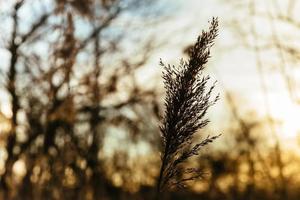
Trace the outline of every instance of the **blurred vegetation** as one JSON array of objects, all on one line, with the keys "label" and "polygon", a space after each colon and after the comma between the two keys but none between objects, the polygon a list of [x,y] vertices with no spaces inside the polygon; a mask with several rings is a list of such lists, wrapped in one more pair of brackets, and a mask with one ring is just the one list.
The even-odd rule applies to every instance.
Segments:
[{"label": "blurred vegetation", "polygon": [[[147,83],[139,80],[140,70],[147,65],[149,60],[156,50],[166,43],[147,31],[147,27],[159,24],[167,18],[169,13],[160,5],[161,1],[139,0],[60,0],[38,1],[23,0],[0,2],[2,6],[0,20],[3,25],[0,29],[1,49],[7,53],[6,61],[0,64],[1,106],[9,107],[9,113],[0,113],[0,199],[153,199],[155,194],[155,185],[159,174],[161,150],[159,128],[163,108],[161,87],[146,87]],[[271,37],[264,38],[265,43],[261,43],[254,25],[250,25],[254,18],[266,17],[272,25],[277,19],[299,29],[299,23],[293,15],[293,8],[297,1],[289,0],[287,13],[275,6],[271,14],[262,15],[256,11],[255,0],[246,3],[229,2],[237,8],[247,8],[249,12],[244,13],[244,18],[237,18],[227,23],[245,42],[245,46],[256,53],[258,71],[261,75],[261,86],[266,102],[266,116],[257,115],[255,108],[246,112],[241,112],[239,99],[224,86],[221,97],[225,101],[230,118],[228,124],[223,125],[222,137],[201,154],[199,158],[188,161],[186,165],[196,165],[204,171],[204,178],[188,183],[184,190],[173,190],[165,193],[163,199],[251,200],[260,199],[271,200],[300,199],[299,154],[285,149],[285,142],[277,136],[281,134],[276,128],[276,121],[268,111],[268,88],[266,84],[264,67],[267,61],[263,60],[265,51],[276,50],[278,54],[273,64],[285,82],[287,92],[292,100],[298,105],[297,81],[293,74],[293,67],[299,60],[299,48],[286,40],[280,39],[281,31],[273,27]]]}]

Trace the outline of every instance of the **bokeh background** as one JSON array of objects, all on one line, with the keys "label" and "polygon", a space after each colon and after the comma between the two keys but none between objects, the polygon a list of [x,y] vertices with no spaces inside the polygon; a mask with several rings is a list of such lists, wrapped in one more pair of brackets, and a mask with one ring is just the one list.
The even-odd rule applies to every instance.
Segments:
[{"label": "bokeh background", "polygon": [[212,77],[211,85],[216,80],[215,94],[220,94],[220,100],[209,111],[210,124],[199,132],[199,139],[212,135],[223,134],[220,138],[201,150],[200,156],[185,164],[202,168],[206,175],[201,179],[188,183],[186,188],[179,190],[174,189],[165,193],[164,199],[222,199],[226,200],[283,199],[300,199],[300,142],[299,138],[300,98],[300,37],[300,2],[296,0],[235,0],[33,0],[0,0],[0,199],[153,199],[160,165],[161,142],[159,128],[161,116],[164,110],[164,90],[159,63],[160,58],[167,63],[178,65],[180,58],[187,59],[187,50],[194,42],[203,29],[207,28],[213,16],[219,17],[219,35],[211,52],[212,56],[204,72]]}]

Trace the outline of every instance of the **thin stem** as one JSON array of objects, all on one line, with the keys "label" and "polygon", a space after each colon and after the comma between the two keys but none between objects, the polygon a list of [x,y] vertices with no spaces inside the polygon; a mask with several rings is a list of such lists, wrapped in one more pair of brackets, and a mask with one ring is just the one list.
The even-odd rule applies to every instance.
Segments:
[{"label": "thin stem", "polygon": [[164,155],[162,161],[162,165],[161,165],[159,178],[157,183],[156,198],[154,199],[158,200],[160,199],[161,189],[161,183],[162,185],[164,171],[167,163],[167,159],[169,148],[169,141],[168,139],[166,145],[165,143]]}]

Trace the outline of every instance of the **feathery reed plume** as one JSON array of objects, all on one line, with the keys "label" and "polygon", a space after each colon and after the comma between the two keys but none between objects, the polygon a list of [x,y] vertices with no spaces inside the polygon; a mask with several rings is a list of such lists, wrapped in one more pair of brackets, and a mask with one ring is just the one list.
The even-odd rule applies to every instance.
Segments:
[{"label": "feathery reed plume", "polygon": [[210,49],[214,43],[214,40],[218,34],[218,22],[217,18],[213,18],[208,32],[202,30],[202,34],[198,38],[196,43],[189,51],[189,60],[185,62],[182,58],[179,67],[166,65],[160,60],[160,65],[164,67],[163,76],[166,91],[165,104],[165,111],[162,124],[160,128],[163,141],[162,163],[159,177],[157,185],[157,199],[159,199],[159,194],[168,187],[177,186],[182,187],[186,181],[193,180],[202,176],[201,170],[193,168],[183,169],[182,163],[186,161],[191,157],[197,155],[201,148],[214,140],[219,136],[208,137],[204,140],[195,144],[193,139],[197,131],[207,125],[209,121],[205,116],[208,108],[218,100],[219,96],[211,99],[211,95],[214,88],[214,85],[207,90],[207,81],[211,78],[202,74],[210,54]]}]

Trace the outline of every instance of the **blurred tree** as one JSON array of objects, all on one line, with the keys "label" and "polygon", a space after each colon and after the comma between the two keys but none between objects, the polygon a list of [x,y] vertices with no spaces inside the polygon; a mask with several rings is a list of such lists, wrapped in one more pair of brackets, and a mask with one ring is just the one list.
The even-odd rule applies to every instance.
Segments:
[{"label": "blurred tree", "polygon": [[[11,109],[10,128],[1,139],[1,151],[5,152],[6,156],[0,158],[1,162],[5,163],[1,171],[0,188],[0,199],[95,199],[104,198],[108,193],[117,195],[118,189],[113,185],[114,181],[108,175],[102,159],[104,140],[112,127],[125,126],[128,137],[154,140],[155,136],[150,137],[147,133],[156,129],[158,106],[156,99],[156,92],[152,90],[148,91],[141,88],[135,79],[135,74],[138,69],[146,64],[156,44],[150,36],[148,40],[134,35],[137,31],[132,19],[141,26],[146,26],[147,21],[153,22],[152,16],[157,15],[154,21],[159,19],[158,10],[153,1],[115,0],[90,1],[77,0],[73,1],[63,0],[55,0],[46,2],[21,0],[8,4],[7,13],[3,21],[10,24],[12,29],[8,31],[8,37],[4,37],[5,45],[1,47],[6,49],[10,54],[8,69],[2,73],[5,83],[5,90],[10,99],[9,105]],[[148,113],[147,117],[140,117],[141,113]],[[32,14],[33,9],[38,12]]]}]

